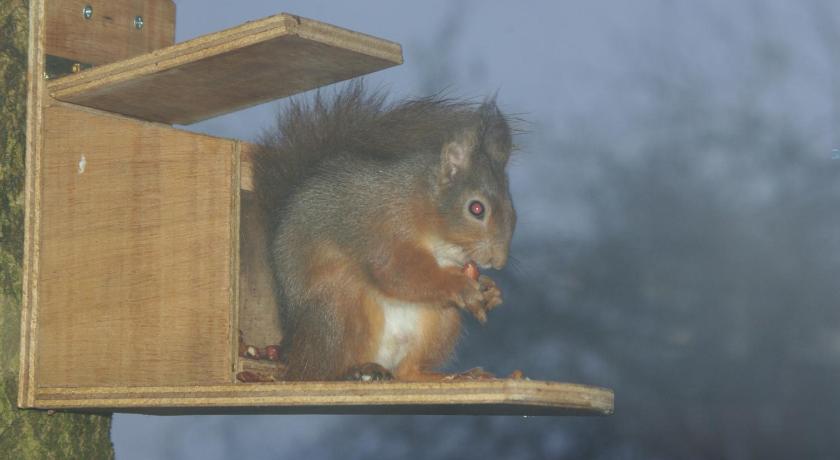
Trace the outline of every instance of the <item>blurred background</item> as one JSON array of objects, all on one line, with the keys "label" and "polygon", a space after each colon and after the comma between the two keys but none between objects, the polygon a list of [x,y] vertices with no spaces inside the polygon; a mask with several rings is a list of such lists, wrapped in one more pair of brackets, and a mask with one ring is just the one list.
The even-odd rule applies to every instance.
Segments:
[{"label": "blurred background", "polygon": [[[177,0],[177,36],[179,41],[284,11],[401,42],[406,64],[368,77],[371,86],[384,85],[396,97],[423,96],[446,88],[449,94],[477,99],[498,90],[501,108],[526,120],[527,133],[516,139],[522,151],[510,167],[513,195],[520,216],[512,251],[518,262],[496,275],[507,298],[483,328],[470,321],[452,369],[480,366],[503,375],[519,367],[530,377],[601,385],[616,390],[616,415],[588,418],[440,416],[114,416],[113,435],[118,459],[443,458],[741,459],[840,458],[840,180],[840,5],[834,1],[579,1],[509,2],[428,0],[417,3],[363,0],[350,2]],[[253,140],[272,122],[277,102],[194,125],[187,129]]]}]

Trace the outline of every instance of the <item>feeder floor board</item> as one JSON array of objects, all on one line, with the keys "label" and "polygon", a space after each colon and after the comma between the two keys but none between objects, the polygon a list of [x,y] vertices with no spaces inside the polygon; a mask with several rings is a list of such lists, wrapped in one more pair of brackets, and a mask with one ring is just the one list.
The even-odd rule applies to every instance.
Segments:
[{"label": "feeder floor board", "polygon": [[188,124],[243,108],[359,76],[402,63],[402,52],[399,44],[289,14],[280,14],[150,52],[125,60],[107,64],[54,80],[48,84],[47,91],[55,99],[146,120],[174,124]]},{"label": "feeder floor board", "polygon": [[147,387],[38,388],[36,398],[37,406],[46,409],[76,409],[157,414],[218,413],[361,413],[394,414],[472,414],[495,415],[608,415],[613,413],[613,391],[602,388],[575,384],[526,380],[494,379],[486,380],[439,382],[297,382],[251,383],[199,386]]}]

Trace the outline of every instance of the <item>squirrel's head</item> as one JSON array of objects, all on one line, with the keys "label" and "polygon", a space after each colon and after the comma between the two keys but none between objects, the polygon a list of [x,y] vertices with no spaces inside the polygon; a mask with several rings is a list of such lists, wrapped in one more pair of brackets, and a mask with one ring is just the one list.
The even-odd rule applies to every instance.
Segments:
[{"label": "squirrel's head", "polygon": [[516,218],[509,190],[506,168],[512,147],[511,130],[507,121],[493,100],[483,104],[477,111],[477,122],[454,132],[441,148],[439,169],[437,173],[435,191],[440,214],[444,222],[440,237],[446,244],[441,256],[453,263],[463,264],[471,259],[483,268],[502,268],[506,263]]}]

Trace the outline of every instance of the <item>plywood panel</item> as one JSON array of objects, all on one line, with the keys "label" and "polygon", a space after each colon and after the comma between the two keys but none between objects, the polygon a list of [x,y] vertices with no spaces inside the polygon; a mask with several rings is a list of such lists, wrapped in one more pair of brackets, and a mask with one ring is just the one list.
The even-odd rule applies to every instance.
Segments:
[{"label": "plywood panel", "polygon": [[256,104],[355,77],[402,63],[401,47],[395,43],[295,16],[281,14],[208,35],[132,59],[88,70],[53,81],[49,86],[50,95],[60,100],[143,119],[168,123],[187,124]]},{"label": "plywood panel", "polygon": [[235,222],[238,181],[233,179],[237,154],[235,142],[183,132],[159,124],[145,123],[59,104],[46,108],[42,177],[41,229],[36,379],[38,386],[145,385],[212,384],[232,381],[232,321],[234,280],[230,261],[236,260]]},{"label": "plywood panel", "polygon": [[243,334],[244,341],[248,344],[260,347],[281,343],[282,335],[278,304],[274,289],[274,281],[269,258],[270,237],[262,204],[257,201],[257,196],[253,193],[253,172],[252,153],[257,147],[253,144],[240,141],[240,173],[241,203],[240,226],[241,230],[240,253],[240,292],[239,329]]},{"label": "plywood panel", "polygon": [[65,408],[79,408],[154,413],[228,413],[251,412],[284,413],[375,413],[549,415],[608,415],[613,413],[613,392],[607,389],[584,385],[539,381],[498,379],[494,380],[420,383],[410,382],[292,382],[185,387],[129,388],[84,388],[76,389],[46,388],[39,390],[37,407],[58,409]]},{"label": "plywood panel", "polygon": [[245,142],[240,142],[241,147],[240,162],[240,182],[241,190],[246,191],[254,191],[254,176],[253,153],[257,148],[257,145]]},{"label": "plywood panel", "polygon": [[44,0],[32,0],[30,4],[29,17],[27,93],[26,160],[26,172],[24,198],[25,202],[23,277],[21,315],[20,370],[19,374],[18,403],[19,407],[33,407],[35,395],[35,350],[38,294],[37,285],[37,274],[39,269],[41,181],[41,161],[43,145],[43,105],[46,98],[45,80],[41,78],[45,69],[44,49],[45,43],[45,23]]},{"label": "plywood panel", "polygon": [[[48,0],[46,4],[46,53],[88,64],[102,64],[128,58],[174,44],[175,22],[175,4],[170,0]],[[93,9],[89,20],[83,16],[83,9],[87,4]],[[143,26],[140,30],[134,26],[135,16],[143,17]]]},{"label": "plywood panel", "polygon": [[263,209],[252,192],[242,192],[241,219],[240,232],[241,236],[240,247],[241,266],[240,273],[240,293],[239,328],[246,344],[261,347],[281,343],[282,335],[279,316],[279,308],[275,296],[273,275],[270,267],[269,252],[270,243]]}]

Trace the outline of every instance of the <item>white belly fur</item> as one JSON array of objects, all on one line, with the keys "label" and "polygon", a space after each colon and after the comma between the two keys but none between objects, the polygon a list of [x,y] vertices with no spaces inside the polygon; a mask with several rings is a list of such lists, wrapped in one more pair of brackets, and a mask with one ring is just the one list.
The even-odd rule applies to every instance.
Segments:
[{"label": "white belly fur", "polygon": [[392,299],[383,299],[380,303],[383,310],[384,320],[383,334],[380,341],[376,362],[386,368],[393,371],[406,356],[418,339],[421,306]]}]

